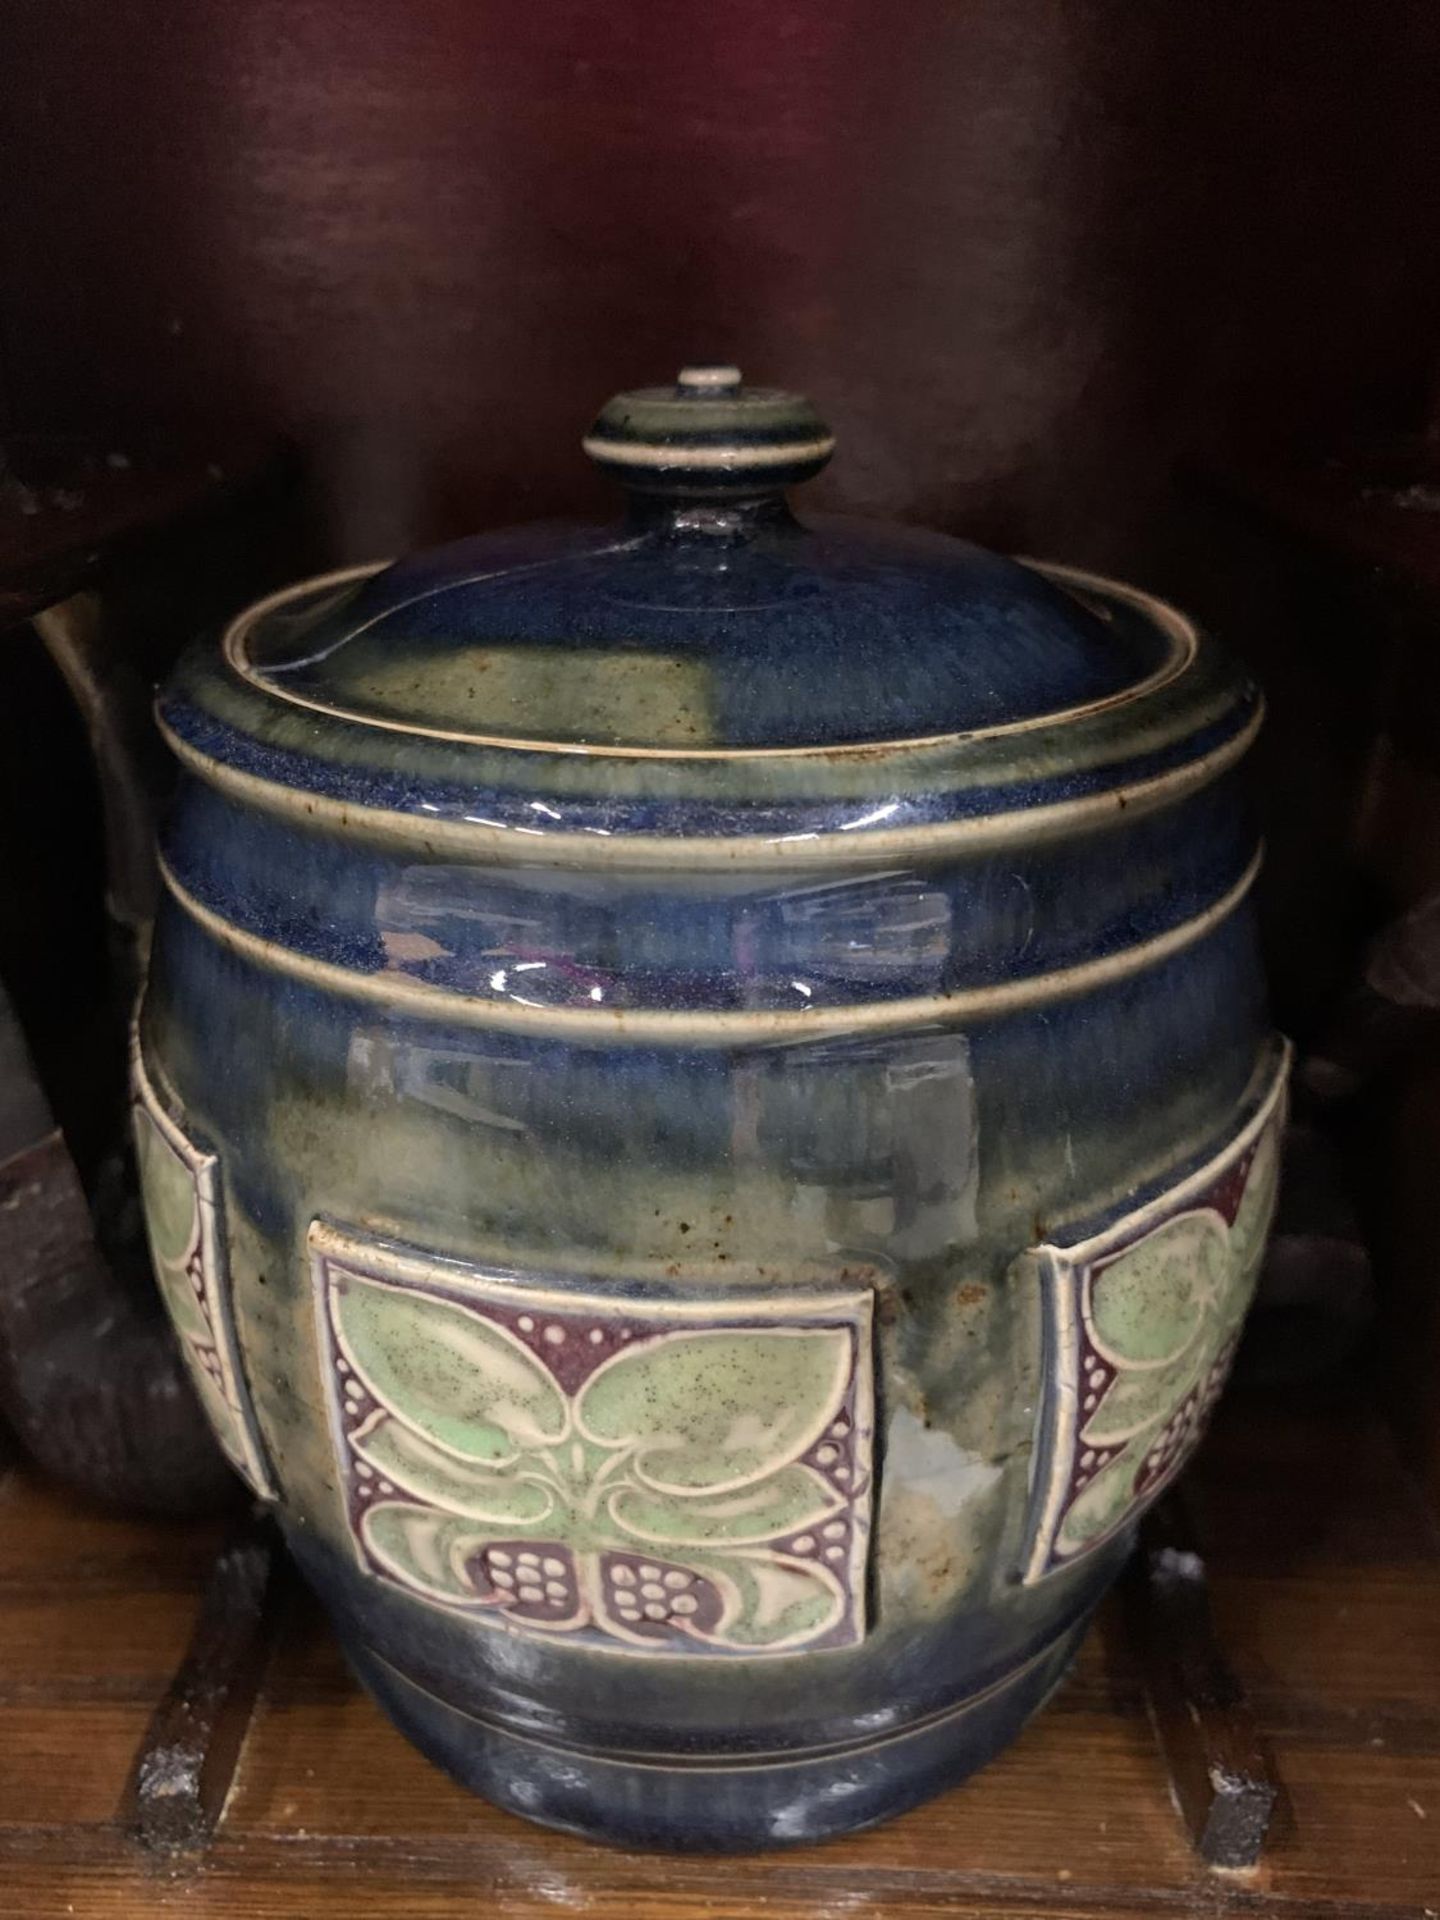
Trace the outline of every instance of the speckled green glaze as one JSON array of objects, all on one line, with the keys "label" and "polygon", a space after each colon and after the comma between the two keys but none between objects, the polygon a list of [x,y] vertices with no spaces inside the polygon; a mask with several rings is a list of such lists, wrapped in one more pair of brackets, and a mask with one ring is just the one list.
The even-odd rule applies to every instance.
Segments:
[{"label": "speckled green glaze", "polygon": [[[800,526],[773,496],[801,417],[740,392],[691,436],[726,455],[723,487],[687,468],[685,414],[620,533],[505,533],[374,576],[369,570],[271,601],[188,661],[160,708],[187,777],[163,847],[168,890],[139,1037],[166,1128],[212,1159],[238,1382],[289,1538],[368,1685],[425,1751],[480,1790],[541,1821],[635,1843],[736,1848],[817,1836],[885,1817],[979,1765],[1048,1693],[1127,1548],[1131,1522],[1191,1444],[1232,1350],[1270,1211],[1282,1056],[1269,1030],[1246,894],[1257,862],[1235,770],[1259,717],[1254,687],[1178,614],[1112,583],[1024,569],[939,538]],[[159,1244],[171,1203],[151,1172]],[[1105,1420],[1119,1449],[1094,1477]]]},{"label": "speckled green glaze", "polygon": [[133,1062],[133,1128],[153,1269],[186,1365],[222,1451],[257,1496],[273,1497],[274,1489],[245,1384],[234,1330],[227,1265],[228,1244],[216,1158],[185,1135],[154,1088],[137,1050]]},{"label": "speckled green glaze", "polygon": [[689,1301],[647,1304],[528,1285],[514,1275],[464,1275],[320,1228],[312,1236],[338,1445],[349,1470],[348,1520],[360,1566],[424,1598],[546,1633],[586,1630],[653,1656],[745,1651],[756,1654],[854,1642],[864,1635],[873,1427],[869,1294],[778,1296],[737,1308]]},{"label": "speckled green glaze", "polygon": [[1133,1212],[1114,1219],[1078,1246],[1040,1248],[1023,1258],[1038,1274],[1050,1316],[1050,1382],[1036,1485],[1034,1537],[1027,1577],[1033,1580],[1094,1549],[1131,1521],[1183,1465],[1225,1379],[1254,1290],[1276,1197],[1285,1082],[1283,1056],[1267,1064],[1239,1128],[1213,1160]]}]

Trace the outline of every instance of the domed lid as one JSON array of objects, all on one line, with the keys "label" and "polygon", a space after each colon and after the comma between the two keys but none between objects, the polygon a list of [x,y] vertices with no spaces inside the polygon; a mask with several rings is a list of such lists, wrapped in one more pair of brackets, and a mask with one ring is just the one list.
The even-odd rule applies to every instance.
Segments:
[{"label": "domed lid", "polygon": [[810,810],[881,794],[917,819],[987,809],[986,792],[1019,784],[1036,801],[1053,782],[1108,785],[1135,756],[1161,751],[1219,709],[1238,707],[1235,677],[1205,662],[1189,624],[1144,596],[1061,569],[1016,563],[947,536],[828,517],[794,518],[782,491],[823,467],[834,438],[806,399],[744,384],[733,367],[683,369],[674,386],[624,393],[606,404],[584,441],[587,452],[628,490],[627,516],[611,529],[542,524],[487,534],[381,568],[362,568],[292,589],[249,610],[226,635],[223,669],[192,659],[161,709],[180,750],[249,774],[394,810],[474,818],[477,792],[494,797],[493,827],[513,802],[533,820],[537,795],[564,795],[578,830],[620,834],[811,832]]}]

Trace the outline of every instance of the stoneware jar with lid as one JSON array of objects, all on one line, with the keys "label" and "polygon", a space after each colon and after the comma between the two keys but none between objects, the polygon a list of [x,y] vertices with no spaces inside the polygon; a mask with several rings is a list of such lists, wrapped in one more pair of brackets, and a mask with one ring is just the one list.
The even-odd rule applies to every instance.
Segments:
[{"label": "stoneware jar with lid", "polygon": [[179,1335],[226,1453],[277,1517],[367,1687],[424,1752],[484,1795],[540,1821],[626,1843],[738,1849],[818,1837],[878,1820],[961,1778],[995,1752],[1055,1687],[1147,1504],[1183,1464],[1223,1380],[1254,1283],[1273,1202],[1285,1054],[1269,1028],[1248,897],[1259,857],[1236,774],[1261,712],[1254,685],[1178,612],[1127,586],[908,529],[793,514],[784,494],[828,459],[832,437],[807,402],[705,367],[608,404],[584,444],[629,497],[614,527],[528,526],[308,582],[263,601],[183,662],[158,709],[184,777],[162,847],[166,895],[135,1046],[135,1111],[154,1262]]}]

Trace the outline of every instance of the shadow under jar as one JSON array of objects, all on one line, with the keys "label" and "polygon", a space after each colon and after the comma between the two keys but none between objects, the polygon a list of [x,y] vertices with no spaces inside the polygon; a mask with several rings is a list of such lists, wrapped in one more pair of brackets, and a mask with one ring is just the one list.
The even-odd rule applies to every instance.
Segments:
[{"label": "shadow under jar", "polygon": [[808,403],[710,367],[609,403],[585,443],[629,493],[616,527],[530,526],[306,583],[260,603],[182,664],[159,709],[185,777],[163,847],[167,889],[135,1051],[135,1113],[159,1283],[227,1454],[277,1514],[367,1687],[424,1752],[487,1797],[544,1823],[632,1844],[731,1849],[810,1839],[877,1821],[956,1781],[994,1754],[1056,1685],[1148,1502],[1182,1464],[1222,1382],[1252,1289],[1273,1204],[1285,1050],[1270,1032],[1247,894],[1258,862],[1235,771],[1261,715],[1255,687],[1178,613],[1129,587],[901,528],[791,515],[783,491],[824,464],[832,439]]}]

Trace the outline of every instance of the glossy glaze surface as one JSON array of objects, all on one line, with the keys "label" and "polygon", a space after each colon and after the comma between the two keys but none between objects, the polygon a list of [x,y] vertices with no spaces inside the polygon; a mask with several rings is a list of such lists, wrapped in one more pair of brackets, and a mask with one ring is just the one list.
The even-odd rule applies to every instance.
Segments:
[{"label": "glossy glaze surface", "polygon": [[160,710],[188,775],[164,848],[169,889],[140,1038],[169,1120],[217,1155],[238,1348],[287,1531],[372,1688],[441,1763],[522,1812],[611,1837],[710,1847],[798,1839],[884,1816],[980,1763],[1047,1691],[1160,1474],[1130,1475],[1101,1526],[1064,1532],[1046,1492],[1076,1470],[1058,1278],[1092,1272],[1075,1253],[1106,1232],[1131,1249],[1129,1293],[1192,1319],[1142,1415],[1179,1461],[1227,1358],[1271,1202],[1257,1187],[1231,1282],[1204,1279],[1234,1216],[1173,1228],[1209,1206],[1206,1168],[1253,1165],[1255,1115],[1272,1112],[1278,1073],[1245,895],[1257,861],[1234,770],[1259,715],[1255,690],[1175,613],[1108,583],[1037,574],[941,539],[807,530],[734,480],[770,428],[739,438],[724,492],[652,482],[609,558],[594,534],[500,536],[384,574],[301,588],[236,624],[224,651],[192,656]]}]

